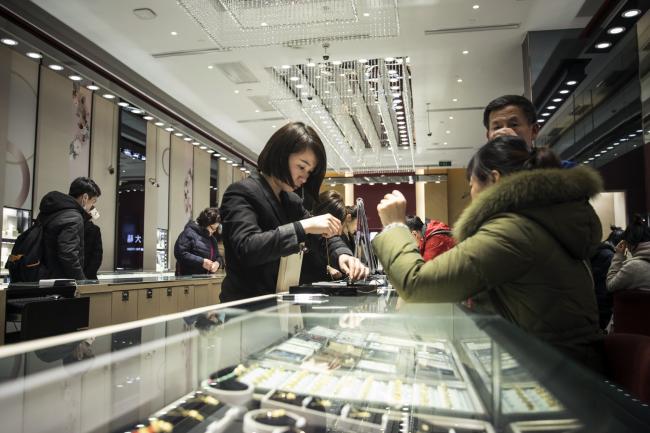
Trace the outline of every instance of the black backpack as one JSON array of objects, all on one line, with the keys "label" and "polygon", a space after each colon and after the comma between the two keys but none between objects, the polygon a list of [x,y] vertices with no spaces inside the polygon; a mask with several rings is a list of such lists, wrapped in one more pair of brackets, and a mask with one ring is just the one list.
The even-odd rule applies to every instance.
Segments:
[{"label": "black backpack", "polygon": [[43,253],[44,223],[38,217],[32,226],[27,230],[19,235],[15,242],[10,255],[4,267],[9,271],[11,282],[38,282],[40,278],[41,268],[45,268],[42,262]]}]

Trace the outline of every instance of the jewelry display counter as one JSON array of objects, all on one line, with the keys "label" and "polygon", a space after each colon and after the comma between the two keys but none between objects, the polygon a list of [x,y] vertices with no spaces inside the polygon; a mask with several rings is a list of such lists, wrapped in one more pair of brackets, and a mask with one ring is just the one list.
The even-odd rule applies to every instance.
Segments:
[{"label": "jewelry display counter", "polygon": [[379,289],[377,294],[345,298],[307,295],[270,295],[0,348],[0,412],[6,432],[230,432],[325,432],[398,433],[453,432],[457,433],[494,432],[650,431],[649,410],[601,379],[577,366],[546,345],[536,341],[497,317],[474,316],[456,305],[402,305],[397,312],[393,290]]}]

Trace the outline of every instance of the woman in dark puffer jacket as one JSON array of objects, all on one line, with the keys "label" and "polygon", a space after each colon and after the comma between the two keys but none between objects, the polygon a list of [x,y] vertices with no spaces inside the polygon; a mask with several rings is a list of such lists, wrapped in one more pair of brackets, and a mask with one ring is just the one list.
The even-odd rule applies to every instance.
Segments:
[{"label": "woman in dark puffer jacket", "polygon": [[217,208],[206,208],[201,212],[196,221],[189,221],[177,239],[174,248],[174,255],[177,261],[176,270],[176,275],[185,275],[214,273],[223,267],[224,262],[218,251],[217,241],[214,235],[218,230],[220,225],[220,216]]}]

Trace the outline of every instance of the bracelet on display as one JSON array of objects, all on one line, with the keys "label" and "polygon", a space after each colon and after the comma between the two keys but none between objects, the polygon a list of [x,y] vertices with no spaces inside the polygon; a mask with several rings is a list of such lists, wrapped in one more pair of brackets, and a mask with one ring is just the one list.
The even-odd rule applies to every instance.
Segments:
[{"label": "bracelet on display", "polygon": [[390,223],[383,228],[382,232],[383,232],[387,231],[396,227],[402,227],[407,229],[408,231],[408,227],[405,223],[401,222],[392,222],[394,223]]},{"label": "bracelet on display", "polygon": [[173,429],[173,425],[166,421],[156,419],[152,419],[147,426],[136,429],[131,433],[171,433]]}]

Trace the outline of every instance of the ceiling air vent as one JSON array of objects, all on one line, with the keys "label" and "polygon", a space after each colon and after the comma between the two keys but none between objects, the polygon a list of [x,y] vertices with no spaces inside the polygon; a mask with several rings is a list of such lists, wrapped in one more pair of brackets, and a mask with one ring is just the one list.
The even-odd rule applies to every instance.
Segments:
[{"label": "ceiling air vent", "polygon": [[505,30],[514,29],[519,29],[521,23],[510,23],[508,24],[493,25],[479,26],[463,27],[449,28],[442,28],[438,29],[426,30],[424,32],[425,35],[435,35],[439,34],[460,33],[474,32],[485,31]]},{"label": "ceiling air vent", "polygon": [[266,112],[276,111],[274,107],[269,103],[269,97],[267,96],[259,95],[255,95],[253,96],[249,96],[249,98],[261,111]]},{"label": "ceiling air vent", "polygon": [[219,63],[214,65],[217,69],[221,70],[224,75],[232,82],[236,84],[253,83],[259,82],[259,81],[252,71],[241,62],[229,62],[227,63]]}]

